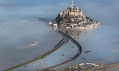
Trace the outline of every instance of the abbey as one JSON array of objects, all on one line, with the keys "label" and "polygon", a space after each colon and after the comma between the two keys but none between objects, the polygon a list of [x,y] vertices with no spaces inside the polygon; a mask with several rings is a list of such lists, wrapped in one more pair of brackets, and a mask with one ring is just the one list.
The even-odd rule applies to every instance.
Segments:
[{"label": "abbey", "polygon": [[49,22],[49,25],[55,27],[59,27],[62,28],[60,27],[65,28],[67,29],[68,28],[94,28],[98,26],[99,26],[100,22],[96,21],[95,21],[91,18],[84,15],[82,11],[82,9],[81,9],[76,6],[75,7],[72,3],[71,7],[70,7],[63,11],[59,14],[58,15],[52,22]]},{"label": "abbey", "polygon": [[58,18],[67,18],[71,17],[74,18],[72,17],[77,18],[84,17],[83,13],[81,9],[77,9],[79,8],[75,6],[71,6],[71,7],[64,11],[59,14]]}]

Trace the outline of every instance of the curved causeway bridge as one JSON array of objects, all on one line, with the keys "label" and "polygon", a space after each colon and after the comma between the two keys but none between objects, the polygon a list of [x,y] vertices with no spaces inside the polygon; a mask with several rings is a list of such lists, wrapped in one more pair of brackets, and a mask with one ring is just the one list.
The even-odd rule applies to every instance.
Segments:
[{"label": "curved causeway bridge", "polygon": [[75,40],[71,37],[65,33],[64,33],[60,31],[57,31],[63,35],[63,36],[62,40],[57,44],[56,44],[54,48],[47,52],[42,55],[39,56],[35,58],[20,64],[12,67],[2,71],[10,71],[14,70],[18,68],[26,65],[34,62],[35,61],[40,60],[44,58],[54,52],[60,48],[61,48],[61,46],[67,42],[68,42],[69,39],[77,46],[78,50],[78,51],[75,56],[70,59],[67,60],[62,63],[59,64],[54,66],[43,69],[40,70],[46,71],[50,70],[56,67],[63,65],[72,61],[79,57],[81,55],[82,49],[81,45]]},{"label": "curved causeway bridge", "polygon": [[68,43],[69,38],[65,36],[63,36],[62,40],[57,44],[56,44],[54,48],[43,54],[37,57],[25,62],[18,65],[12,67],[2,71],[10,71],[14,70],[18,68],[26,65],[34,62],[35,61],[43,59],[47,56],[51,54],[60,48],[62,47],[60,46],[63,46],[67,41]]},{"label": "curved causeway bridge", "polygon": [[78,51],[75,55],[75,56],[70,59],[67,60],[57,65],[56,65],[46,68],[40,70],[45,71],[52,70],[52,69],[60,66],[70,62],[74,60],[80,56],[82,52],[82,48],[80,44],[74,39],[65,33],[64,33],[60,31],[57,31],[60,33],[65,36],[65,37],[70,38],[71,41],[77,46],[78,50]]}]

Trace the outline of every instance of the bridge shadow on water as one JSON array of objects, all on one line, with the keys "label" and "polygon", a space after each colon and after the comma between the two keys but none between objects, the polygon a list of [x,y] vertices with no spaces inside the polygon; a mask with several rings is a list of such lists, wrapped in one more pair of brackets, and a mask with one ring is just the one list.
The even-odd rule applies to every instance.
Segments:
[{"label": "bridge shadow on water", "polygon": [[80,44],[79,45],[79,41],[78,43],[75,39],[79,38],[79,36],[81,32],[82,31],[80,31],[76,29],[60,29],[62,30],[58,30],[58,34],[59,33],[64,36],[68,38],[77,46],[78,50],[76,54],[74,56],[67,60],[57,65],[52,66],[47,68],[42,69],[40,69],[44,71],[51,70],[54,68],[64,65],[67,63],[68,63],[75,60],[76,59],[80,56],[82,52],[82,48]]}]

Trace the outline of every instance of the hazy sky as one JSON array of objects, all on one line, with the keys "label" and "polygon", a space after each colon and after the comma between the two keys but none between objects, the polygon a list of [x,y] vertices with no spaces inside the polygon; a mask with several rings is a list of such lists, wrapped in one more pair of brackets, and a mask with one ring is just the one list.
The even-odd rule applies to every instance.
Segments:
[{"label": "hazy sky", "polygon": [[[56,16],[57,14],[58,13],[63,10],[67,8],[67,6],[70,6],[71,4],[71,0],[0,0],[0,19],[3,18],[9,18],[24,17],[46,17],[44,18],[48,17],[50,18],[51,16],[51,18]],[[99,8],[111,7],[110,6],[110,4],[112,8],[114,5],[114,8],[119,7],[119,0],[75,0],[75,4],[79,6],[82,6],[80,7],[85,9],[83,10],[87,9],[88,11],[88,7],[92,7],[92,8],[94,7],[95,8],[99,6],[103,6]]]},{"label": "hazy sky", "polygon": [[[11,19],[22,18],[32,18],[36,17],[47,18],[52,18],[54,19],[57,15],[59,13],[64,10],[71,5],[71,0],[0,0],[0,19]],[[109,24],[105,26],[110,27],[108,28],[103,28],[102,31],[96,34],[103,42],[102,43],[106,46],[107,46],[107,42],[112,46],[114,47],[115,45],[114,46],[110,44],[118,44],[118,42],[117,38],[119,37],[118,33],[119,19],[119,0],[75,0],[75,5],[81,8],[86,16],[88,16],[92,18],[101,22],[101,25]],[[1,20],[0,21],[0,28],[1,32],[0,37],[2,37],[1,40],[1,45],[0,46],[2,46],[3,44],[2,43],[8,43],[9,43],[9,47],[12,47],[9,49],[3,50],[1,48],[1,52],[2,51],[4,50],[5,52],[3,52],[0,53],[2,57],[1,57],[2,59],[1,62],[7,62],[5,63],[11,62],[6,59],[8,58],[2,58],[4,57],[10,56],[11,59],[11,57],[10,55],[15,54],[10,52],[13,51],[11,48],[15,47],[20,43],[16,42],[16,38],[17,36],[19,40],[25,45],[26,44],[21,41],[27,42],[23,40],[31,40],[31,36],[32,37],[37,39],[37,36],[39,39],[40,33],[38,37],[37,34],[40,32],[36,30],[43,29],[41,30],[40,31],[45,34],[47,33],[45,32],[42,32],[43,31],[42,30],[47,31],[49,31],[48,28],[43,28],[45,27],[40,28],[39,26],[34,27],[33,25],[39,24],[41,22],[33,20],[33,22],[31,21],[30,23],[24,20],[22,21],[20,20],[19,22],[18,20],[14,21],[12,19],[11,23],[9,20],[7,21],[5,20],[4,22]],[[5,55],[3,57],[2,53],[6,53],[8,54]],[[23,37],[19,38],[20,35],[23,35]],[[28,54],[28,56],[30,52],[31,54],[33,53],[29,51]],[[18,57],[20,57],[18,55],[14,57]],[[31,26],[26,25],[24,24],[28,24]],[[2,66],[6,66],[5,67],[7,66],[3,64]],[[49,33],[53,35],[50,31]],[[118,37],[116,38],[112,39],[114,38],[112,37]],[[8,50],[9,53],[8,53],[7,52],[6,50]],[[15,35],[16,35],[16,37],[12,36]],[[54,40],[56,39],[53,36]],[[5,44],[5,46],[8,46],[8,44],[7,45]],[[18,31],[22,31],[21,33]],[[31,35],[35,35],[34,37]],[[102,39],[106,37],[106,39]],[[3,40],[5,41],[7,42],[3,42]],[[16,51],[18,54],[20,53]],[[13,58],[10,60],[13,60],[14,62]],[[20,61],[15,61],[17,62],[19,62]],[[94,36],[96,38],[97,40],[96,36]],[[101,42],[100,45],[102,45]],[[10,53],[12,54],[8,55]],[[87,42],[87,37],[86,40]],[[40,44],[41,46],[41,41]],[[22,51],[21,49],[21,51],[20,54]],[[21,55],[22,56],[23,52]],[[108,35],[108,39],[107,37]],[[12,43],[11,41],[12,39]],[[109,43],[108,41],[109,39]],[[104,41],[105,43],[103,43]],[[14,50],[16,50],[15,48]],[[37,53],[36,51],[35,53]],[[2,23],[4,24],[1,24]],[[37,24],[34,24],[35,23]],[[27,31],[24,31],[25,30]],[[24,39],[21,39],[22,38]],[[91,40],[92,42],[92,39]],[[89,42],[90,44],[90,41]],[[14,43],[15,42],[17,43]],[[113,42],[115,43],[112,43]],[[16,45],[13,45],[14,44]],[[38,51],[39,53],[39,50]],[[25,53],[26,55],[26,52]]]}]

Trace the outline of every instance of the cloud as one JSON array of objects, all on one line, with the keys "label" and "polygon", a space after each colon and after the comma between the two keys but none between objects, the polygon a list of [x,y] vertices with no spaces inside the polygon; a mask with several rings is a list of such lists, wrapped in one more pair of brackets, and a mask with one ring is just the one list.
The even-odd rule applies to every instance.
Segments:
[{"label": "cloud", "polygon": [[119,53],[119,48],[115,49],[112,49],[113,52],[115,52]]},{"label": "cloud", "polygon": [[[71,1],[69,0],[59,0],[61,1],[57,0],[34,0],[36,1],[32,0],[0,0],[0,16],[1,14],[0,18],[8,18],[17,17],[32,16],[48,17],[54,17],[61,11],[65,9],[69,6],[71,5]],[[90,13],[90,15],[95,14],[109,13],[110,16],[110,11],[114,11],[118,9],[119,9],[119,1],[115,0],[117,1],[111,0],[89,0],[91,1],[86,0],[80,1],[82,0],[76,0],[75,3],[77,5],[81,6],[85,12]],[[108,17],[108,14],[107,16],[101,15],[99,16]]]}]

